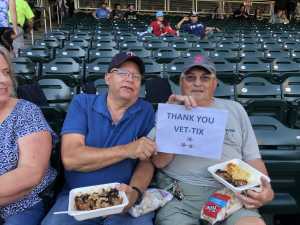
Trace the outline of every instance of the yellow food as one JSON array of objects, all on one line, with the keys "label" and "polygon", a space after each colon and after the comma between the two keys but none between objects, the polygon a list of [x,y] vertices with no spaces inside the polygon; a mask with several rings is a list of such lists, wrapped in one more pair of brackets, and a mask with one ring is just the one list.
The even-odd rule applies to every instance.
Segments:
[{"label": "yellow food", "polygon": [[233,163],[228,163],[226,167],[226,171],[232,176],[232,179],[237,180],[244,180],[249,181],[250,175],[250,173],[243,169],[242,169],[237,165]]}]

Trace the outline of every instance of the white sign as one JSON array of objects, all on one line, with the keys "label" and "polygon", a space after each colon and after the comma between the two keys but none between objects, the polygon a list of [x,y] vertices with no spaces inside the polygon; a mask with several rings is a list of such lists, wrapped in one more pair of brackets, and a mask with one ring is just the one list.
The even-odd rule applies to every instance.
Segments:
[{"label": "white sign", "polygon": [[185,106],[170,104],[159,104],[157,112],[156,135],[156,141],[157,147],[160,152],[179,154],[195,156],[213,159],[220,159],[222,154],[226,123],[228,118],[228,111],[224,110],[201,107],[190,109],[186,109]]}]

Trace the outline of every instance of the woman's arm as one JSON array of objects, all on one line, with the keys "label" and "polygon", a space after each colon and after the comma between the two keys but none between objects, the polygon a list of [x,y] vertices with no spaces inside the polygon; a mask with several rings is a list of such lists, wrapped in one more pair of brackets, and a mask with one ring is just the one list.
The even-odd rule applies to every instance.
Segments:
[{"label": "woman's arm", "polygon": [[9,0],[9,9],[11,18],[13,25],[13,29],[16,36],[17,34],[17,17],[16,8],[16,4],[15,0]]},{"label": "woman's arm", "polygon": [[43,131],[37,132],[25,136],[18,139],[19,155],[19,159],[17,168],[4,174],[0,176],[0,205],[5,205],[16,200],[21,198],[27,194],[36,186],[40,183],[49,165],[49,161],[52,147],[52,141],[51,134],[47,131]]}]

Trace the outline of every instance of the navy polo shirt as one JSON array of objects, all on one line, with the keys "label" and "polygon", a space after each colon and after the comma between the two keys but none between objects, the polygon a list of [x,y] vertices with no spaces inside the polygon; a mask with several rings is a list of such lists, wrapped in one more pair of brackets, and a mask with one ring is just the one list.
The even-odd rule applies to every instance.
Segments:
[{"label": "navy polo shirt", "polygon": [[201,23],[195,23],[189,22],[185,24],[184,23],[182,30],[183,28],[183,31],[188,33],[193,34],[202,38],[205,36],[205,25],[204,25]]},{"label": "navy polo shirt", "polygon": [[[61,134],[76,133],[81,134],[85,136],[85,142],[86,146],[104,148],[127,144],[139,138],[147,135],[154,125],[154,112],[151,104],[141,99],[140,99],[127,110],[120,121],[116,124],[113,123],[107,107],[107,94],[95,95],[81,94],[76,96],[70,104],[62,130]],[[134,172],[137,160],[131,159],[127,159],[107,167],[91,172],[65,171],[65,177],[67,188],[73,188],[85,186],[116,182],[124,183],[128,184]]]}]

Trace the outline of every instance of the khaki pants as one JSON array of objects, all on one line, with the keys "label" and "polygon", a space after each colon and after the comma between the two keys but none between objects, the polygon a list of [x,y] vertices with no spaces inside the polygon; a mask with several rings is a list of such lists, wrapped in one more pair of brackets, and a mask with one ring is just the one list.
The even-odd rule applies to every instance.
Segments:
[{"label": "khaki pants", "polygon": [[[155,224],[158,225],[195,225],[204,224],[204,221],[201,221],[200,216],[200,212],[202,207],[212,193],[218,190],[218,189],[210,187],[205,187],[178,182],[179,186],[184,194],[184,200],[180,201],[174,198],[158,211]],[[245,217],[261,217],[257,210],[250,210],[242,208],[230,216],[225,220],[217,224],[224,225],[234,225],[240,218]],[[162,173],[158,172],[156,176],[156,181],[159,188],[164,188],[170,185],[173,181],[171,178]]]}]

